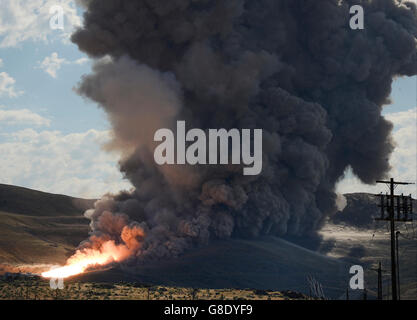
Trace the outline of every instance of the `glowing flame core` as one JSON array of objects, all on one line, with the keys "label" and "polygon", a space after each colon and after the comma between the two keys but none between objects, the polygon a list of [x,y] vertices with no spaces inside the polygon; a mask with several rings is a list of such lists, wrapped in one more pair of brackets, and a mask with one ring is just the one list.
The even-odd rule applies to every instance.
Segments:
[{"label": "glowing flame core", "polygon": [[103,266],[115,262],[119,262],[124,260],[130,256],[139,249],[141,244],[138,240],[138,237],[143,238],[144,234],[143,229],[136,227],[131,228],[126,226],[123,229],[121,236],[123,243],[121,244],[117,244],[112,240],[108,240],[101,243],[98,249],[92,248],[85,248],[77,251],[73,256],[69,258],[65,266],[47,271],[43,272],[41,275],[46,278],[65,278],[85,272],[89,268],[96,266]]}]

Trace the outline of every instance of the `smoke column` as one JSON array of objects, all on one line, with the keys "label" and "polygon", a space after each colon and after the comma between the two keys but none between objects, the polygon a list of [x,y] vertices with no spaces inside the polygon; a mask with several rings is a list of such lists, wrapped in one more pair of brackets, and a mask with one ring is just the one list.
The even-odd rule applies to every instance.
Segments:
[{"label": "smoke column", "polygon": [[[394,147],[391,137],[392,124],[381,116],[382,106],[388,103],[393,77],[417,74],[417,11],[414,3],[403,1],[401,5],[395,0],[258,0],[254,1],[244,0],[79,0],[85,9],[84,25],[72,35],[72,40],[81,50],[97,60],[91,74],[84,76],[77,88],[79,94],[97,103],[105,110],[112,127],[112,139],[106,148],[120,153],[120,169],[135,187],[132,191],[105,196],[85,215],[91,220],[92,236],[82,244],[81,248],[99,247],[103,241],[121,242],[121,229],[138,227],[145,236],[133,255],[139,261],[177,256],[186,250],[214,239],[233,237],[251,238],[259,235],[300,236],[314,235],[326,218],[336,211],[335,185],[349,166],[364,183],[374,183],[376,179],[383,178],[390,168],[389,159]],[[153,158],[155,131],[160,128],[174,128],[176,120],[185,120],[188,128],[263,128],[263,170],[260,176],[244,176],[238,165],[223,166],[156,165]],[[365,12],[365,30],[349,29],[349,7],[361,3]]]}]

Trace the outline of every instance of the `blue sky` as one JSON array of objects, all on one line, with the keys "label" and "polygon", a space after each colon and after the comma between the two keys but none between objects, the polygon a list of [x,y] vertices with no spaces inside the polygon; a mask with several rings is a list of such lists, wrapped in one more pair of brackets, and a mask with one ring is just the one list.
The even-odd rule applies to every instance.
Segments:
[{"label": "blue sky", "polygon": [[[54,41],[50,43],[25,42],[15,48],[0,48],[0,57],[3,62],[3,66],[0,70],[7,73],[16,80],[15,90],[25,92],[16,98],[2,97],[1,102],[11,108],[27,108],[52,120],[50,129],[58,129],[65,133],[88,130],[90,128],[105,129],[107,125],[103,113],[93,104],[86,101],[73,92],[73,88],[79,81],[82,75],[87,73],[90,69],[90,61],[79,64],[74,62],[86,57],[80,53],[75,45],[69,44],[64,44],[59,41]],[[59,58],[67,60],[61,63],[61,68],[56,71],[56,78],[53,77],[40,67],[40,62],[51,55],[56,52]]]},{"label": "blue sky", "polygon": [[[86,101],[75,93],[73,89],[83,75],[89,73],[92,62],[72,44],[68,38],[74,26],[81,24],[81,10],[70,0],[2,0],[2,10],[0,14],[0,153],[1,183],[13,184],[45,191],[83,197],[98,197],[107,192],[116,192],[121,189],[130,187],[129,183],[123,179],[117,168],[117,155],[105,153],[100,146],[109,138],[109,125],[102,110],[93,103]],[[395,124],[394,137],[398,145],[391,162],[395,168],[392,173],[396,178],[411,181],[416,181],[416,132],[417,78],[398,78],[393,85],[392,98],[393,104],[385,107],[384,114]],[[337,188],[339,192],[352,192],[361,191],[378,192],[384,187],[366,186],[359,182],[351,173],[347,172],[346,178],[341,181]],[[49,26],[49,8],[56,4],[62,5],[65,10],[65,30],[52,30]],[[404,189],[404,192],[416,194],[416,187]]]}]

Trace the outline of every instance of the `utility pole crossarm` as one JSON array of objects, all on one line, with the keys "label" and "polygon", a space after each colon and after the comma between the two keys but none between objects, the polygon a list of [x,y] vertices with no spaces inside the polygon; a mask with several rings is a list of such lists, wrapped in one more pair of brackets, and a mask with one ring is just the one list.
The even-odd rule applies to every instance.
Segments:
[{"label": "utility pole crossarm", "polygon": [[[404,182],[392,181],[393,183],[397,185],[411,185],[416,183]],[[383,183],[390,184],[391,182],[391,181],[387,181],[377,180],[376,183]]]}]

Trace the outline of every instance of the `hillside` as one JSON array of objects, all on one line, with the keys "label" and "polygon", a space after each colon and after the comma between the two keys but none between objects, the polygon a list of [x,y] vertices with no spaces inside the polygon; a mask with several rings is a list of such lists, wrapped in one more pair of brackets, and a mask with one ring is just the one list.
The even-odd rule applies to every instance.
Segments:
[{"label": "hillside", "polygon": [[[277,238],[266,238],[255,241],[235,240],[213,242],[209,246],[192,250],[180,258],[167,262],[132,268],[123,266],[123,270],[118,267],[102,272],[94,272],[84,276],[88,281],[103,280],[119,281],[124,280],[133,280],[148,283],[158,283],[166,285],[209,287],[224,287],[272,289],[276,288],[298,290],[306,292],[307,288],[306,275],[311,274],[332,287],[340,285],[343,265],[335,259],[329,258]],[[12,186],[0,185],[0,262],[15,264],[62,264],[80,242],[86,238],[88,233],[88,220],[82,217],[83,209],[79,204],[86,204],[82,200],[60,195],[54,195]]]},{"label": "hillside", "polygon": [[80,280],[96,282],[111,281],[134,281],[158,285],[203,288],[243,288],[272,289],[281,291],[290,290],[307,293],[309,289],[307,279],[308,274],[314,276],[323,286],[325,293],[331,297],[338,297],[344,292],[346,275],[348,271],[347,265],[339,260],[316,253],[281,239],[273,237],[266,237],[255,240],[241,240],[237,239],[211,242],[208,246],[195,249],[176,259],[143,265],[127,265],[117,266],[107,271],[94,271],[74,278]]},{"label": "hillside", "polygon": [[93,205],[93,200],[78,199],[62,195],[50,194],[19,187],[0,184],[0,263],[24,264],[39,263],[64,263],[67,257],[72,254],[75,248],[88,234],[88,220],[83,217],[83,212],[89,207]]},{"label": "hillside", "polygon": [[[385,224],[381,224],[378,232],[372,234],[373,216],[378,214],[377,208],[370,194],[347,194],[347,207],[334,216],[321,232],[324,239],[319,253],[285,240],[272,237],[259,238],[255,240],[242,240],[236,239],[212,242],[208,246],[197,248],[176,259],[139,266],[126,264],[111,266],[105,270],[92,271],[76,277],[75,281],[100,283],[125,281],[175,287],[220,288],[249,288],[283,290],[291,290],[308,293],[307,275],[311,275],[323,284],[325,294],[333,298],[343,296],[346,288],[348,276],[348,266],[359,263],[365,267],[371,296],[375,290],[375,272],[371,270],[378,261],[382,261],[384,266],[388,266],[389,246],[388,236],[384,230]],[[83,217],[84,210],[93,205],[93,200],[83,200],[61,195],[49,194],[19,187],[0,185],[0,271],[34,271],[37,264],[64,264],[67,258],[74,253],[76,246],[88,236],[88,220]],[[416,240],[401,239],[400,259],[402,264],[402,277],[404,296],[414,297],[417,293],[414,289],[417,281],[416,266]],[[403,232],[405,236],[411,236],[406,228]],[[384,285],[388,286],[388,277],[384,277]]]},{"label": "hillside", "polygon": [[80,216],[87,209],[92,207],[94,200],[90,200],[75,198],[63,195],[52,194],[10,185],[0,184],[0,211],[24,215],[44,217],[73,216]]}]

